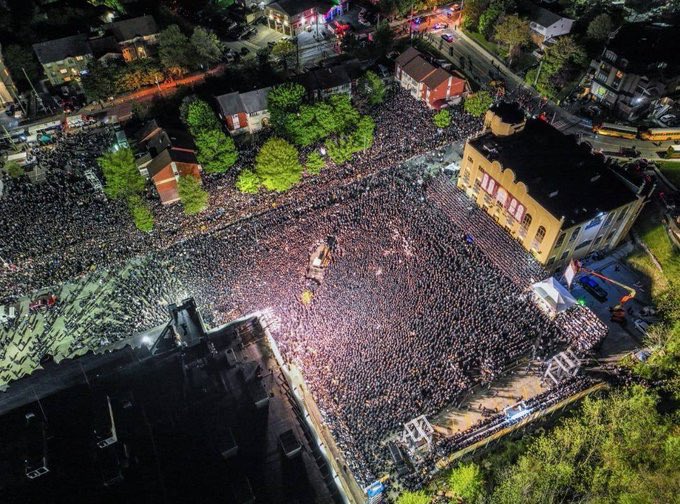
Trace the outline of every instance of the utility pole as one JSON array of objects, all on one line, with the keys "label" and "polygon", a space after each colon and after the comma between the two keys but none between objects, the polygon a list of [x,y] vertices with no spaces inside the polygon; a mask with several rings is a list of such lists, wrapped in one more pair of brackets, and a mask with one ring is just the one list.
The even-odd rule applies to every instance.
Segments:
[{"label": "utility pole", "polygon": [[535,89],[541,71],[543,62],[543,58],[542,58],[539,64],[539,65],[536,76],[534,81],[533,86]]},{"label": "utility pole", "polygon": [[44,112],[46,112],[46,109],[44,105],[40,96],[34,86],[32,82],[24,68],[22,66],[22,72],[24,73],[25,77],[29,83],[36,99],[36,102],[42,110]]}]

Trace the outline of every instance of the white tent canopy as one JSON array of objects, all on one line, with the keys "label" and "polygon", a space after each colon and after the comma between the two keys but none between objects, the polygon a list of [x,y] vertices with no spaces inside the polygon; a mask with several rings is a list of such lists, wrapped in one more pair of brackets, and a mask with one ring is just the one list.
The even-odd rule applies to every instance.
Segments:
[{"label": "white tent canopy", "polygon": [[576,299],[570,294],[568,290],[552,277],[549,278],[532,285],[532,289],[537,300],[544,309],[553,315],[560,313],[577,304]]}]

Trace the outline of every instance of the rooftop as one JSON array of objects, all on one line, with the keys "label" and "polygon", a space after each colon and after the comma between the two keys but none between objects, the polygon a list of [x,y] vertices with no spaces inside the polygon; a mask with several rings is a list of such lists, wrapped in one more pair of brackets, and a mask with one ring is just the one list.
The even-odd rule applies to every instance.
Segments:
[{"label": "rooftop", "polygon": [[34,51],[40,63],[45,64],[64,60],[71,57],[87,55],[91,55],[92,51],[88,42],[87,36],[83,34],[80,34],[35,44],[33,46]]},{"label": "rooftop", "polygon": [[158,33],[159,31],[153,16],[148,15],[114,22],[108,26],[118,42],[122,42],[134,39],[135,38],[149,36]]},{"label": "rooftop", "polygon": [[564,17],[545,8],[539,6],[529,1],[522,3],[522,8],[527,11],[530,20],[544,27],[548,27],[561,20]]},{"label": "rooftop", "polygon": [[513,124],[519,123],[524,120],[525,116],[524,111],[517,102],[509,102],[501,101],[494,104],[489,108],[492,112],[501,118],[504,123]]},{"label": "rooftop", "polygon": [[267,7],[283,12],[289,16],[294,16],[310,9],[316,8],[321,12],[325,12],[337,4],[329,0],[279,0],[272,3]]},{"label": "rooftop", "polygon": [[608,44],[607,48],[615,53],[618,58],[625,58],[628,62],[624,69],[645,75],[649,71],[658,70],[660,64],[665,63],[676,71],[680,65],[677,55],[678,26],[671,26],[663,24],[633,23],[626,24],[617,31],[615,36]]},{"label": "rooftop", "polygon": [[434,66],[428,62],[421,56],[417,56],[408,63],[403,67],[403,72],[404,72],[416,81],[419,82],[423,81],[426,77],[436,70]]},{"label": "rooftop", "polygon": [[416,48],[410,47],[403,52],[395,59],[395,64],[403,67],[406,64],[416,57],[422,55]]},{"label": "rooftop", "polygon": [[470,141],[470,145],[490,160],[498,161],[504,169],[511,169],[515,174],[517,182],[522,181],[527,187],[529,195],[556,218],[564,217],[566,226],[571,226],[591,219],[601,212],[611,211],[635,199],[635,195],[628,186],[611,171],[603,159],[592,154],[587,146],[578,144],[574,138],[563,134],[542,120],[530,118],[522,131],[509,136],[497,137],[490,132]]}]

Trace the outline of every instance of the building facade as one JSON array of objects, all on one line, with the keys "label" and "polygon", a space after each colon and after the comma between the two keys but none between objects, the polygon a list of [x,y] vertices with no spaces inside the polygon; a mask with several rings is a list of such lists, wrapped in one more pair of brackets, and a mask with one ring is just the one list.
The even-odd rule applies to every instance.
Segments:
[{"label": "building facade", "polygon": [[465,146],[458,186],[541,263],[549,269],[563,267],[573,258],[582,258],[596,251],[610,250],[617,246],[628,233],[652,190],[647,184],[637,187],[614,172],[600,159],[591,154],[589,150],[539,119],[518,119],[521,111],[504,104],[489,111],[485,120],[485,131],[479,136],[468,141]]},{"label": "building facade", "polygon": [[590,84],[588,91],[590,98],[615,112],[621,119],[634,120],[642,116],[649,108],[653,101],[663,96],[667,91],[671,92],[675,90],[675,85],[668,86],[680,75],[677,58],[673,51],[677,41],[677,27],[666,27],[637,23],[623,26],[619,29],[598,58],[591,61],[589,72]]},{"label": "building facade", "polygon": [[290,36],[294,36],[304,31],[321,30],[327,23],[337,16],[343,14],[347,7],[348,1],[344,0],[337,2],[326,0],[278,0],[264,7],[264,14],[270,28]]},{"label": "building facade", "polygon": [[528,3],[529,11],[529,26],[531,30],[531,35],[534,42],[541,46],[547,41],[560,36],[565,35],[570,33],[574,20],[562,16],[542,7],[536,5],[532,3]]},{"label": "building facade", "polygon": [[0,107],[5,107],[10,104],[15,102],[18,96],[17,89],[13,81],[9,71],[5,64],[2,53],[2,47],[0,44]]},{"label": "building facade", "polygon": [[446,106],[450,102],[459,101],[468,91],[467,81],[462,76],[454,75],[443,69],[436,67],[426,60],[420,52],[413,48],[409,48],[395,60],[395,79],[402,87],[410,92],[414,98],[425,103],[431,109],[439,109]]},{"label": "building facade", "polygon": [[111,23],[108,28],[118,44],[119,50],[124,60],[128,62],[149,57],[158,41],[159,31],[155,21],[151,15],[143,16]]},{"label": "building facade", "polygon": [[80,81],[82,75],[87,69],[88,64],[94,57],[85,34],[66,37],[60,39],[34,44],[33,48],[48,80],[53,85],[60,85]]},{"label": "building facade", "polygon": [[224,121],[230,134],[235,135],[243,133],[254,133],[269,125],[270,114],[268,109],[267,98],[269,92],[272,88],[268,87],[244,93],[233,92],[216,97],[220,110],[220,116]]}]

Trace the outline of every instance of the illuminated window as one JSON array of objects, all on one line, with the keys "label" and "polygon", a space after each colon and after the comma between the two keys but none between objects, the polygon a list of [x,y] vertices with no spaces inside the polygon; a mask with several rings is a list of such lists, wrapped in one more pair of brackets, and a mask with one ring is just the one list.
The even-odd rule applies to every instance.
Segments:
[{"label": "illuminated window", "polygon": [[59,71],[61,74],[65,74],[69,71],[66,69],[61,69]]},{"label": "illuminated window", "polygon": [[544,239],[546,234],[546,230],[544,226],[539,226],[534,239],[537,244],[540,245]]},{"label": "illuminated window", "polygon": [[526,232],[530,226],[532,222],[532,217],[529,213],[525,214],[521,222],[521,228]]},{"label": "illuminated window", "polygon": [[81,61],[85,58],[82,56],[77,56],[75,57],[76,61]]}]

